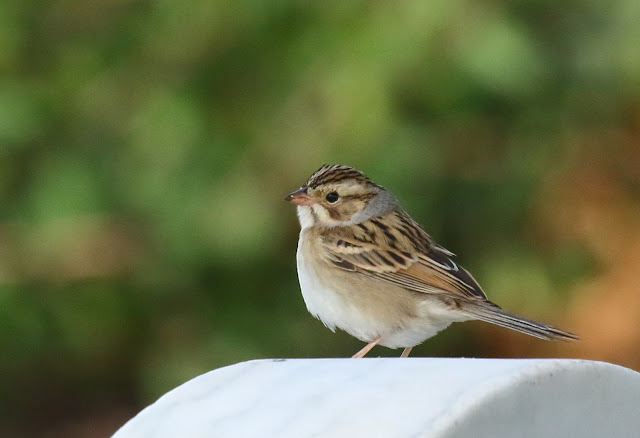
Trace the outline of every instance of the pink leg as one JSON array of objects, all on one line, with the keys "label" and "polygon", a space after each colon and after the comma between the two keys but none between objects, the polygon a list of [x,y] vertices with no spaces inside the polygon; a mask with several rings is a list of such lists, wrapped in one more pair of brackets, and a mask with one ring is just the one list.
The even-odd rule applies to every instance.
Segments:
[{"label": "pink leg", "polygon": [[380,336],[378,336],[370,342],[362,348],[362,349],[352,356],[352,358],[361,358],[365,356],[380,340]]},{"label": "pink leg", "polygon": [[406,347],[403,351],[400,357],[404,358],[408,357],[413,347]]}]

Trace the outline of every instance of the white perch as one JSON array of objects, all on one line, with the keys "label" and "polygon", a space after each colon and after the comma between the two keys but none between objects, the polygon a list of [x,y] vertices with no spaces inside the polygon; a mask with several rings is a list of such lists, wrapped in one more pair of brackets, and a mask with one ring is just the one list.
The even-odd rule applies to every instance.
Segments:
[{"label": "white perch", "polygon": [[551,359],[501,360],[494,359],[394,358],[366,359],[311,359],[259,360],[241,363],[212,371],[193,379],[166,394],[141,412],[115,433],[114,438],[167,438],[266,437],[289,438],[322,437],[440,438],[499,437],[539,438],[594,437],[640,438],[640,373],[608,363],[579,360]]}]

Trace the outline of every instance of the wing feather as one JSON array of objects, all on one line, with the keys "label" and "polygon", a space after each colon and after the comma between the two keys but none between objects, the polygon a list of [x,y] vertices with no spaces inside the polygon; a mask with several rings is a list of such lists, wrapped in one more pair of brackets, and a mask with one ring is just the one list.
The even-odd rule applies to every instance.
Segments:
[{"label": "wing feather", "polygon": [[334,228],[322,236],[324,255],[327,261],[345,270],[355,271],[384,280],[412,291],[431,294],[444,294],[458,299],[486,301],[486,296],[471,274],[453,261],[454,254],[435,243],[429,234],[403,211],[394,210],[356,225],[346,227]]}]

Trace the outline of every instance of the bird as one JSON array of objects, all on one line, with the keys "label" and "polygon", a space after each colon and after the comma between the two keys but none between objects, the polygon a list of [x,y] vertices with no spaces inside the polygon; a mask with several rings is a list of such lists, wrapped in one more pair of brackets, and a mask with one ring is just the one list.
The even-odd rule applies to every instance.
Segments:
[{"label": "bird", "polygon": [[296,205],[298,219],[301,227],[296,254],[297,273],[303,298],[309,312],[331,330],[340,329],[367,344],[352,358],[362,358],[378,344],[392,349],[403,348],[401,357],[408,357],[412,349],[455,322],[480,320],[546,340],[556,339],[569,341],[579,339],[575,334],[507,312],[491,301],[471,274],[454,260],[454,254],[434,241],[430,234],[401,207],[398,200],[389,190],[374,182],[360,171],[347,165],[325,164],[312,174],[304,185],[283,198]]}]

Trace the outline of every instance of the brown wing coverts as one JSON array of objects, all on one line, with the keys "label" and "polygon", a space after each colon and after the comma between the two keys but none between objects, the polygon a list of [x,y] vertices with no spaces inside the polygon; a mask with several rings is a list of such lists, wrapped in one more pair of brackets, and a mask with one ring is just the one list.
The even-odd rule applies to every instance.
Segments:
[{"label": "brown wing coverts", "polygon": [[353,226],[334,228],[323,236],[323,244],[327,261],[345,270],[361,272],[390,282],[413,291],[434,294],[445,294],[455,298],[486,301],[486,296],[478,284],[468,272],[452,260],[453,254],[447,250],[437,245],[425,230],[405,213],[397,210],[388,212],[384,218],[378,217]]}]

